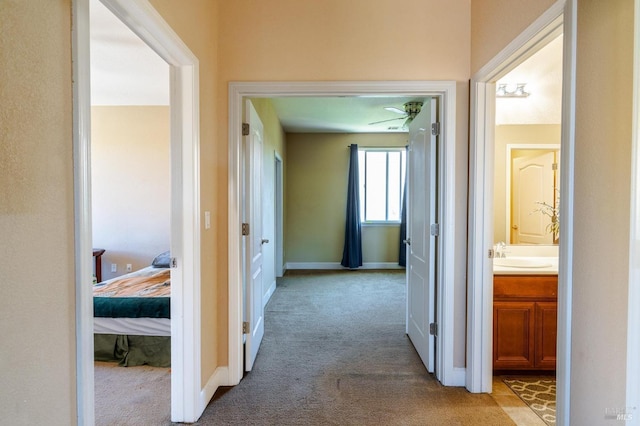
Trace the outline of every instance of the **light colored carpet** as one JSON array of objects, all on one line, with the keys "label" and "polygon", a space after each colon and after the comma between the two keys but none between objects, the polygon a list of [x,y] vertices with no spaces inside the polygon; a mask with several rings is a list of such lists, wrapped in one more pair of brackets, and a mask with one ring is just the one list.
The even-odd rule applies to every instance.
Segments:
[{"label": "light colored carpet", "polygon": [[278,287],[266,309],[265,337],[253,371],[237,386],[226,391],[219,391],[197,424],[266,425],[510,425],[515,424],[488,394],[469,394],[464,388],[444,388],[425,369],[405,333],[405,276],[403,272],[346,271],[313,273],[295,272],[278,281]]},{"label": "light colored carpet", "polygon": [[121,367],[116,363],[103,362],[95,362],[95,410],[96,426],[124,426],[163,425],[170,424],[170,368],[151,367],[149,366]]},{"label": "light colored carpet", "polygon": [[[265,335],[253,370],[236,387],[219,389],[199,421],[199,425],[514,425],[512,421],[488,394],[470,394],[463,388],[442,387],[425,369],[405,333],[405,277],[403,272],[350,271],[309,273],[297,271],[278,280],[278,287],[266,309]],[[120,425],[138,424],[161,425],[169,424],[165,417],[148,421],[140,412],[139,423],[110,423]],[[168,413],[168,403],[163,412]]]}]

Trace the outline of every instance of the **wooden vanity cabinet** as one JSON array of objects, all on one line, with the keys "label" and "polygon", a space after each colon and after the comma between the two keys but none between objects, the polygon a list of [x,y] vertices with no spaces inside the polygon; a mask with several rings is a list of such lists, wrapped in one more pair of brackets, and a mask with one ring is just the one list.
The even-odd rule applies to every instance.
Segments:
[{"label": "wooden vanity cabinet", "polygon": [[494,275],[493,331],[493,370],[555,370],[556,360],[557,312],[557,275]]}]

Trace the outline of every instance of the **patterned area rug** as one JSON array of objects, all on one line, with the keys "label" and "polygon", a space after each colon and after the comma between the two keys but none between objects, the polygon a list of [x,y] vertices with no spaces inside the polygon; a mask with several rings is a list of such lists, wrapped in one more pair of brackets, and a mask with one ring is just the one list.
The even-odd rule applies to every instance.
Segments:
[{"label": "patterned area rug", "polygon": [[556,423],[556,383],[555,379],[532,377],[520,377],[518,378],[507,378],[503,379],[504,383],[538,415],[547,425],[554,426]]}]

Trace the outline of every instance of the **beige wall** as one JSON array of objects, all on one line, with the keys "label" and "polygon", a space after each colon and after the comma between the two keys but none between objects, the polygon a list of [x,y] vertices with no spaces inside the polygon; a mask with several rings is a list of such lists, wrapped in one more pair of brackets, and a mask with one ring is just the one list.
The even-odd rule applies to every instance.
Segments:
[{"label": "beige wall", "polygon": [[561,126],[557,124],[539,125],[502,125],[496,126],[495,131],[494,174],[494,242],[508,242],[508,236],[506,230],[506,215],[509,198],[506,189],[507,160],[506,155],[507,149],[507,144],[560,144],[561,134]]},{"label": "beige wall", "polygon": [[[629,279],[629,247],[632,105],[633,51],[633,24],[634,0],[617,0],[612,2],[578,1],[576,97],[576,118],[574,240],[571,382],[571,424],[593,423],[597,419],[602,423],[606,408],[625,408],[627,315]],[[633,413],[634,419],[638,414],[637,408]]]},{"label": "beige wall", "polygon": [[[126,274],[125,265],[132,264],[132,269],[137,270],[150,265],[154,257],[170,248],[170,208],[171,199],[169,106],[93,106],[91,114],[92,209],[93,246],[106,249],[103,260],[102,280]],[[113,274],[109,266],[114,262],[119,269]]]},{"label": "beige wall", "polygon": [[0,341],[0,371],[2,386],[0,393],[0,412],[4,421],[19,425],[53,424],[70,425],[76,422],[74,239],[71,58],[71,1],[16,0],[0,2],[0,94],[0,239]]},{"label": "beige wall", "polygon": [[557,0],[471,0],[471,43],[470,70],[472,75],[494,57],[533,22],[537,18],[554,4]]},{"label": "beige wall", "polygon": [[[355,143],[362,147],[386,146],[407,146],[407,134],[394,134],[301,134],[287,134],[288,172],[286,182],[287,201],[285,209],[287,213],[286,230],[286,262],[340,262],[343,254],[347,190],[347,181],[349,169],[349,153],[348,146]],[[398,262],[399,225],[393,226],[363,226],[363,262]]]}]

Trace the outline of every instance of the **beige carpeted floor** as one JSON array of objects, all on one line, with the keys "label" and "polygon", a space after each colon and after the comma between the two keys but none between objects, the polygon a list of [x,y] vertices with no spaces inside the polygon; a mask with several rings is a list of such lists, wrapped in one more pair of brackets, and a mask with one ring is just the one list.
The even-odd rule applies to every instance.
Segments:
[{"label": "beige carpeted floor", "polygon": [[[469,394],[464,388],[442,387],[425,369],[405,333],[405,282],[403,272],[345,271],[347,272],[291,273],[278,281],[278,287],[266,309],[265,336],[253,370],[238,386],[219,390],[197,424],[256,425],[509,425],[515,424],[488,394]],[[164,410],[147,410],[142,403],[126,421],[100,424],[168,424],[169,403]],[[153,384],[154,388],[168,393],[169,380],[165,378],[165,385]],[[162,414],[147,418],[151,411]]]},{"label": "beige carpeted floor", "polygon": [[119,367],[117,363],[95,362],[95,426],[122,426],[163,425],[170,424],[170,369],[164,368],[144,366],[130,367]]}]

